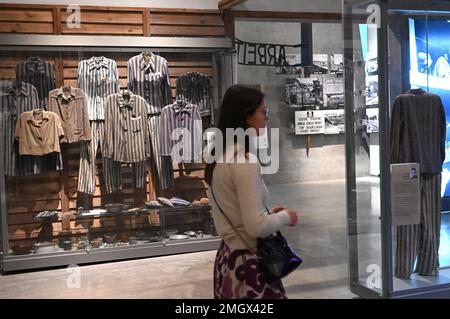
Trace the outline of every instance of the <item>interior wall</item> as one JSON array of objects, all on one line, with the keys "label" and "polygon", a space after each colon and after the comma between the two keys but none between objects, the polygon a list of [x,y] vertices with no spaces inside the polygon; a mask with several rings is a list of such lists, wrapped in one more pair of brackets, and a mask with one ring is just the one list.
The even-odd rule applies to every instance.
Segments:
[{"label": "interior wall", "polygon": [[75,1],[71,0],[41,0],[37,1],[27,0],[0,0],[0,4],[3,3],[35,4],[48,4],[52,5],[57,4],[72,4],[85,5],[100,6],[141,7],[164,8],[175,8],[198,9],[209,9],[218,10],[218,0],[131,0],[126,2],[122,1],[106,0],[79,0]]},{"label": "interior wall", "polygon": [[[294,110],[287,108],[285,102],[285,79],[293,76],[275,74],[275,67],[237,65],[237,83],[251,85],[257,85],[261,84],[266,95],[266,103],[270,109],[269,128],[280,128],[280,168],[276,174],[265,176],[265,180],[268,184],[289,183],[308,181],[332,180],[345,178],[345,162],[344,135],[312,135],[312,145],[307,156],[307,136],[297,136],[293,133],[294,115]],[[243,41],[260,43],[287,44],[301,44],[301,24],[297,22],[280,22],[246,21],[236,21],[236,37]],[[340,24],[313,24],[313,53],[342,53],[342,33]]]}]

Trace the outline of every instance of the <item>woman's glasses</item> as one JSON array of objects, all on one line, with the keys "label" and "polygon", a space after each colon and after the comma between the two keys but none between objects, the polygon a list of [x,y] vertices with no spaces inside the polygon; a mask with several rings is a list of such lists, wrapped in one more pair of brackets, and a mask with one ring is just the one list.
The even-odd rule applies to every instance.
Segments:
[{"label": "woman's glasses", "polygon": [[268,119],[269,115],[269,109],[267,106],[263,109],[265,117],[267,117]]}]

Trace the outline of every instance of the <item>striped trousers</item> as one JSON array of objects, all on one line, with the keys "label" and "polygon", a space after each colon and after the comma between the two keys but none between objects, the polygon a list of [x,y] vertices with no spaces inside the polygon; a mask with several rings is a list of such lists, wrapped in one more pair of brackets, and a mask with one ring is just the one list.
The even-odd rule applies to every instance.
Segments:
[{"label": "striped trousers", "polygon": [[[105,184],[107,193],[119,192],[123,190],[122,169],[122,163],[114,161],[108,158],[103,158],[104,172],[108,172],[106,174],[104,173]],[[146,184],[147,168],[147,164],[146,160],[141,162],[135,163],[132,164],[134,180],[134,187],[137,189],[144,189]]]},{"label": "striped trousers", "polygon": [[[81,143],[80,154],[80,164],[78,182],[78,191],[90,195],[94,195],[96,187],[96,177],[97,173],[96,164],[96,158],[99,147],[102,154],[104,137],[104,121],[91,121],[92,137],[92,141],[86,141]],[[102,156],[103,175],[107,193],[117,192],[122,190],[122,164],[109,158],[105,158]],[[145,187],[146,183],[147,161],[143,161],[133,164],[134,182],[134,187],[141,189]]]},{"label": "striped trousers", "polygon": [[423,173],[421,176],[421,207],[420,224],[415,225],[397,226],[397,243],[395,267],[395,276],[402,279],[409,279],[414,270],[414,265],[417,258],[417,264],[415,269],[420,275],[429,276],[437,275],[439,268],[439,250],[440,238],[441,216],[441,174],[429,174]]},{"label": "striped trousers", "polygon": [[148,125],[150,133],[151,149],[151,158],[150,158],[152,167],[156,170],[158,181],[157,189],[156,193],[161,195],[161,189],[166,189],[173,186],[174,182],[173,175],[174,177],[173,167],[171,157],[161,156],[161,131],[162,129],[160,119],[160,114],[151,114],[148,118]]}]

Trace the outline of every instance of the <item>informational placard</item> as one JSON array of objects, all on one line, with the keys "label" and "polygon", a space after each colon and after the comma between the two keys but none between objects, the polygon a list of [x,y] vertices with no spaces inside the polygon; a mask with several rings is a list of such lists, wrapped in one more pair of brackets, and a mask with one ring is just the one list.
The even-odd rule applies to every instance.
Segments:
[{"label": "informational placard", "polygon": [[391,199],[392,221],[394,226],[409,225],[420,224],[420,218],[421,193],[420,188],[420,165],[417,163],[404,163],[400,164],[391,164]]},{"label": "informational placard", "polygon": [[324,134],[325,128],[325,120],[323,111],[295,111],[295,134],[298,135]]}]

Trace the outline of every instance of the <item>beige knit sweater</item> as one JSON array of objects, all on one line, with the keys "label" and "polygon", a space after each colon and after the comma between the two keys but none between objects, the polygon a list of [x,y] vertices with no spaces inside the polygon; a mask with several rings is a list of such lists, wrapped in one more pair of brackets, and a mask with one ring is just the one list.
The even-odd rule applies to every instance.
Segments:
[{"label": "beige knit sweater", "polygon": [[[268,191],[261,174],[261,167],[254,154],[248,154],[249,163],[217,163],[213,173],[212,189],[219,204],[225,213],[250,247],[253,249],[257,247],[257,238],[265,237],[273,233],[290,224],[290,218],[288,213],[284,210],[274,214],[268,214],[264,206],[268,195]],[[213,197],[210,189],[208,189],[208,195],[212,207],[214,222],[218,233],[229,247],[233,249],[247,249],[247,247],[230,225],[227,220],[220,211]]]}]

